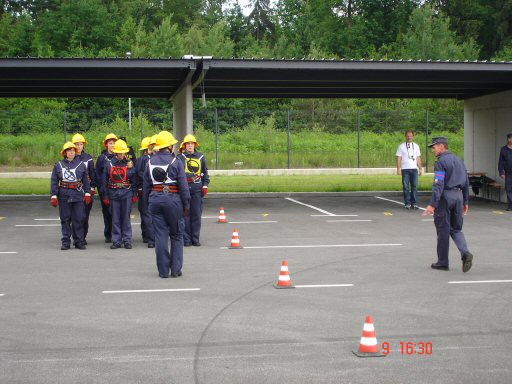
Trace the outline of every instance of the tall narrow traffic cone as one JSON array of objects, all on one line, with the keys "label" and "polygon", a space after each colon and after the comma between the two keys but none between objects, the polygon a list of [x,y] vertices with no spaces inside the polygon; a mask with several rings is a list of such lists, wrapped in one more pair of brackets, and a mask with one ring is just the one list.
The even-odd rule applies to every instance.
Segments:
[{"label": "tall narrow traffic cone", "polygon": [[218,223],[227,223],[227,219],[225,214],[224,209],[222,206],[220,209],[220,213],[218,219]]},{"label": "tall narrow traffic cone", "polygon": [[232,249],[239,249],[243,248],[240,243],[239,234],[237,229],[234,229],[232,236],[231,243],[231,245],[227,248]]},{"label": "tall narrow traffic cone", "polygon": [[368,315],[366,318],[361,339],[360,342],[359,349],[352,352],[359,357],[375,357],[386,356],[380,352],[372,317]]},{"label": "tall narrow traffic cone", "polygon": [[291,282],[287,261],[283,261],[282,264],[280,271],[280,274],[277,283],[278,284],[274,284],[274,287],[278,289],[295,288],[292,284]]}]

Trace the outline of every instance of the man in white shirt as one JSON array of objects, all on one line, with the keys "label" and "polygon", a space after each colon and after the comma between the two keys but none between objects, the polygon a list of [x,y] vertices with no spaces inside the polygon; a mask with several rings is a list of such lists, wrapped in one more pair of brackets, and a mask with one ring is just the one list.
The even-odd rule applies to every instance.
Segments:
[{"label": "man in white shirt", "polygon": [[417,202],[417,196],[418,174],[422,176],[422,171],[421,154],[419,145],[413,142],[414,136],[414,132],[411,130],[407,130],[405,134],[406,141],[399,146],[396,153],[397,159],[397,174],[402,176],[402,179],[405,209],[418,209]]}]

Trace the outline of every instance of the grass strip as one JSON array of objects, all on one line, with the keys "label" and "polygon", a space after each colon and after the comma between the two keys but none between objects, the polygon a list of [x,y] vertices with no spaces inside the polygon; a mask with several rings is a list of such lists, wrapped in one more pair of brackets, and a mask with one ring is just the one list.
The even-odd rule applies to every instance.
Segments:
[{"label": "grass strip", "polygon": [[[307,176],[299,175],[289,176],[215,176],[211,178],[209,192],[340,192],[363,191],[402,191],[401,177],[397,175],[311,175]],[[0,179],[0,194],[7,195],[46,195],[50,193],[50,179]],[[433,179],[432,175],[420,176],[418,190],[431,190]]]}]

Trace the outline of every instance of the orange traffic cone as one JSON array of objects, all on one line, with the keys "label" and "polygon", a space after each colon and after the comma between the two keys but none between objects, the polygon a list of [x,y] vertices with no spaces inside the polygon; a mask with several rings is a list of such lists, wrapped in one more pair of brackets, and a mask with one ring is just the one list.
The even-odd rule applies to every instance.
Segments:
[{"label": "orange traffic cone", "polygon": [[277,284],[274,284],[274,287],[278,289],[295,288],[291,283],[290,274],[289,274],[287,261],[283,261],[282,264],[280,271],[280,274],[278,279]]},{"label": "orange traffic cone", "polygon": [[359,349],[352,352],[359,357],[375,357],[386,356],[380,352],[372,317],[368,315],[366,318],[360,343]]},{"label": "orange traffic cone", "polygon": [[220,209],[220,213],[218,219],[218,223],[227,223],[227,219],[225,214],[224,209],[222,206]]},{"label": "orange traffic cone", "polygon": [[231,245],[227,248],[232,249],[239,249],[243,248],[240,243],[240,241],[238,231],[237,229],[234,229],[232,236]]}]

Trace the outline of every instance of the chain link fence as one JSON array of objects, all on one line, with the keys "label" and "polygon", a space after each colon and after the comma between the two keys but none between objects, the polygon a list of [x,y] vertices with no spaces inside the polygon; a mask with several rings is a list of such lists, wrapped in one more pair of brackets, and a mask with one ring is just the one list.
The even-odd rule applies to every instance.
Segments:
[{"label": "chain link fence", "polygon": [[[463,155],[463,114],[439,115],[427,111],[397,110],[346,111],[340,110],[272,110],[199,109],[194,111],[194,131],[201,144],[200,150],[206,154],[211,169],[323,168],[332,167],[352,168],[363,167],[394,167],[396,163],[396,149],[403,140],[406,129],[414,129],[415,141],[422,149],[423,164],[431,170],[433,166],[433,159],[427,147],[431,137],[442,135],[449,137],[451,150],[458,155]],[[172,110],[137,109],[132,111],[131,126],[128,111],[125,115],[108,111],[0,111],[0,165],[53,164],[64,141],[70,140],[72,134],[78,132],[85,134],[88,141],[87,151],[95,157],[102,151],[102,137],[111,132],[126,137],[130,145],[137,149],[142,138],[156,133],[164,129],[172,131],[173,121]]]}]

